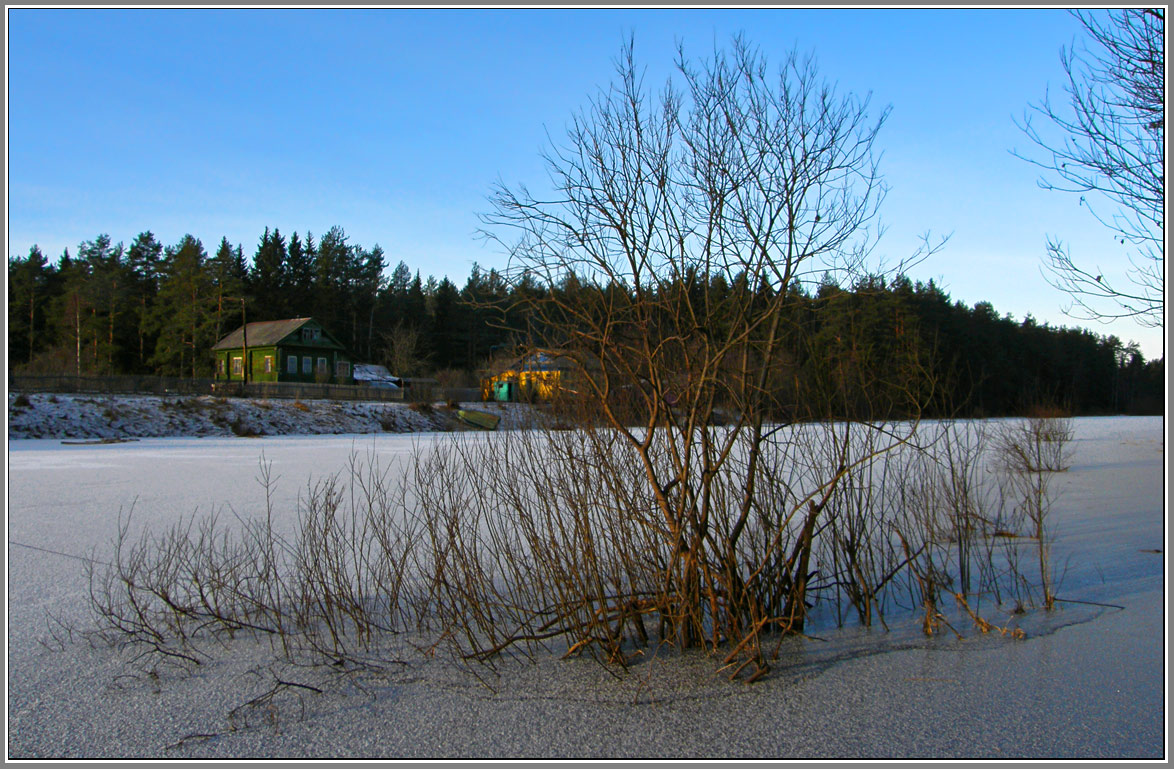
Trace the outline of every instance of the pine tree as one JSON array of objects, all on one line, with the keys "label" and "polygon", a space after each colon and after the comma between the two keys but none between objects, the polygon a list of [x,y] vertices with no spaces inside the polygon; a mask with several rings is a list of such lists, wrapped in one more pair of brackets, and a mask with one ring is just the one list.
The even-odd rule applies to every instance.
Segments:
[{"label": "pine tree", "polygon": [[359,345],[355,350],[356,355],[364,349],[367,359],[372,359],[375,333],[376,314],[379,306],[379,298],[386,283],[383,274],[386,265],[383,250],[377,243],[371,250],[363,252],[356,298],[357,298],[360,312],[365,310],[366,314],[367,327]]},{"label": "pine tree", "polygon": [[433,353],[434,365],[440,370],[463,365],[465,349],[460,342],[462,324],[458,289],[448,278],[444,277],[437,285],[432,295],[429,339]]},{"label": "pine tree", "polygon": [[244,299],[243,293],[246,276],[241,262],[237,257],[240,252],[239,245],[235,251],[224,236],[223,237],[216,254],[209,262],[212,288],[215,298],[216,311],[213,339],[218,340],[230,329],[235,327],[232,319],[240,314],[232,312]]},{"label": "pine tree", "polygon": [[148,351],[155,349],[152,310],[158,290],[161,273],[163,247],[149,230],[137,235],[127,252],[126,259],[129,281],[128,301],[131,308],[137,339],[137,357],[135,369],[144,371],[148,361]]},{"label": "pine tree", "polygon": [[43,345],[45,320],[44,306],[47,300],[51,272],[46,259],[37,245],[33,245],[25,259],[10,259],[8,270],[8,295],[9,343],[8,356],[10,371],[17,362],[30,363]]},{"label": "pine tree", "polygon": [[253,266],[249,278],[249,292],[252,296],[257,320],[273,320],[288,317],[288,303],[286,295],[289,285],[286,244],[278,229],[274,227],[272,234],[267,226],[253,260]]},{"label": "pine tree", "polygon": [[310,313],[312,305],[314,286],[314,249],[312,235],[307,233],[306,244],[302,243],[296,231],[291,235],[288,246],[287,269],[288,284],[287,289],[289,313],[291,317],[304,317]]},{"label": "pine tree", "polygon": [[176,246],[166,249],[163,280],[160,288],[156,310],[160,331],[153,362],[161,371],[183,376],[189,373],[193,379],[207,374],[210,367],[208,352],[212,344],[210,338],[215,319],[212,282],[205,264],[207,257],[201,242],[189,234],[184,236]]},{"label": "pine tree", "polygon": [[55,340],[63,352],[63,360],[68,363],[68,371],[80,376],[84,368],[88,371],[90,366],[83,361],[82,348],[90,311],[88,292],[86,288],[89,278],[89,267],[85,261],[72,259],[67,248],[60,259],[57,270],[60,280],[60,291],[53,300],[51,314]]},{"label": "pine tree", "polygon": [[351,256],[346,234],[341,227],[334,226],[322,237],[317,250],[314,275],[313,315],[336,334],[340,334],[346,326],[348,266]]},{"label": "pine tree", "polygon": [[114,373],[116,355],[121,365],[121,347],[116,332],[124,307],[124,299],[128,291],[126,272],[123,262],[124,250],[122,244],[113,245],[108,234],[100,234],[94,240],[83,242],[79,249],[79,259],[88,266],[88,279],[85,285],[90,310],[87,326],[88,345],[90,349],[92,366],[107,373]]}]

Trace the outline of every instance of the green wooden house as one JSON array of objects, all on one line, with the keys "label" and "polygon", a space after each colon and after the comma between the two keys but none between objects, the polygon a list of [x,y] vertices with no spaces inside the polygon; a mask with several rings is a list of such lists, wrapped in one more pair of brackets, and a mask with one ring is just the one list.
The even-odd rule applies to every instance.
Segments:
[{"label": "green wooden house", "polygon": [[353,385],[353,358],[337,340],[313,318],[295,318],[275,321],[253,322],[228,334],[213,346],[216,379],[223,381],[324,383]]}]

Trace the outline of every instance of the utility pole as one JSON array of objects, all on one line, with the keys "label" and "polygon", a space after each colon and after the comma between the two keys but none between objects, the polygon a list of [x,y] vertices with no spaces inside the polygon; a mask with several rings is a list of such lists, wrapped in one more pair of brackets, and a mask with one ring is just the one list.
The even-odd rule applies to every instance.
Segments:
[{"label": "utility pole", "polygon": [[243,382],[247,385],[249,377],[249,365],[247,339],[247,323],[244,297],[240,298],[242,315],[242,337],[244,364],[243,371]]},{"label": "utility pole", "polygon": [[[249,366],[248,353],[247,332],[246,301],[244,297],[237,297],[223,296],[221,300],[240,301],[241,305],[242,329],[242,345],[243,349],[242,368],[242,380],[247,385],[249,377]],[[227,374],[230,381],[231,379],[231,367],[229,367]]]}]

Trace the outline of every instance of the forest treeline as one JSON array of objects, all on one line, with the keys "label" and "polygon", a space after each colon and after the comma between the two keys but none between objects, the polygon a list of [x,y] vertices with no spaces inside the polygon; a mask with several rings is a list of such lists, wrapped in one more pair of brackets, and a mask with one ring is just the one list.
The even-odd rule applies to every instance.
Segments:
[{"label": "forest treeline", "polygon": [[[525,310],[537,293],[554,290],[573,296],[574,282],[551,289],[525,277],[510,282],[499,272],[474,265],[464,285],[422,274],[401,261],[390,270],[384,250],[351,243],[342,227],[333,227],[319,238],[267,228],[250,257],[224,237],[211,253],[191,234],[166,247],[150,232],[140,233],[127,247],[102,233],[52,262],[34,245],[25,257],[10,257],[8,268],[8,370],[29,373],[148,374],[188,377],[212,376],[211,345],[243,322],[311,316],[320,320],[360,361],[386,364],[397,376],[434,375],[447,385],[470,386],[491,360],[505,361],[540,331]],[[1136,345],[1088,331],[1000,315],[988,301],[966,307],[934,283],[871,276],[842,287],[828,277],[817,287],[792,286],[789,321],[801,339],[793,364],[807,369],[832,359],[892,360],[913,354],[935,384],[930,410],[940,413],[988,416],[1020,413],[1039,404],[1059,405],[1075,413],[1162,413],[1165,361],[1146,361]],[[690,289],[720,294],[751,289],[692,274]]]}]

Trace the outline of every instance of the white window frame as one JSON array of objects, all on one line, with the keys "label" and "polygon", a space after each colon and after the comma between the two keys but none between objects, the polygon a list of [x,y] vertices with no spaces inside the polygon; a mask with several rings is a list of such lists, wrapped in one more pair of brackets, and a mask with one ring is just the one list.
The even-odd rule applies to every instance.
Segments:
[{"label": "white window frame", "polygon": [[269,374],[273,373],[273,369],[274,361],[273,356],[268,355],[264,356],[263,367],[264,373]]},{"label": "white window frame", "polygon": [[303,356],[302,363],[302,371],[303,375],[308,375],[313,373],[313,356]]},{"label": "white window frame", "polygon": [[322,374],[329,374],[329,370],[328,361],[326,357],[318,357],[317,373]]},{"label": "white window frame", "polygon": [[294,355],[287,355],[287,374],[298,374],[298,356]]},{"label": "white window frame", "polygon": [[244,370],[243,357],[239,356],[232,356],[232,374],[235,376],[242,376]]}]

